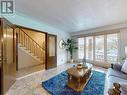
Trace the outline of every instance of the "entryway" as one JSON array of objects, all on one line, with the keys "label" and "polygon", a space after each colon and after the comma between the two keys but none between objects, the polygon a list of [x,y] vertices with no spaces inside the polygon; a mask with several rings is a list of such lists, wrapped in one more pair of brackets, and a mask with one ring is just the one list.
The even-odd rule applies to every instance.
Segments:
[{"label": "entryway", "polygon": [[[41,70],[53,68],[57,66],[57,36],[40,31],[24,27],[15,25],[11,23],[5,19],[0,19],[0,95],[4,95],[13,84],[15,82],[16,78],[16,73],[18,78],[34,72]],[[33,38],[34,31],[36,36],[36,37],[34,36]],[[27,56],[26,58],[26,55],[29,55],[29,57]],[[35,62],[36,61],[39,61],[37,62],[39,63]],[[25,52],[24,54],[22,53]],[[33,60],[34,60],[34,62],[32,61]],[[32,59],[30,58],[34,58]],[[26,60],[26,64],[25,62]],[[31,34],[33,35],[30,35]],[[45,37],[42,37],[43,36]]]},{"label": "entryway", "polygon": [[[39,70],[43,70],[45,69],[46,59],[46,33],[42,32],[32,29],[27,28],[25,27],[17,26],[15,30],[17,35],[16,39],[17,43],[17,76],[15,77],[19,77],[18,78],[26,75],[37,71]],[[39,67],[36,69],[34,68]]]}]

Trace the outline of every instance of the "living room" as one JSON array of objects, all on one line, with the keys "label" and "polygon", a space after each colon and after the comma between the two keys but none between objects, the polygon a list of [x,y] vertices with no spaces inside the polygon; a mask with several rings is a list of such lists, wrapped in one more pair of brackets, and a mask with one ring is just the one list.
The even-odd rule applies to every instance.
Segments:
[{"label": "living room", "polygon": [[[127,54],[127,12],[126,14],[127,5],[126,7],[127,1],[125,0],[62,0],[1,0],[0,3],[1,10],[0,11],[0,76],[0,95],[127,95],[127,62],[126,58]],[[42,57],[42,50],[37,50],[40,46],[34,40],[41,42],[45,41],[44,48],[44,68],[34,69],[34,70],[30,68],[23,69],[20,76],[16,70],[17,62],[22,69],[24,65],[25,66],[32,66],[32,60],[27,57],[23,55],[18,55],[17,42],[21,43],[23,46],[20,47],[29,47],[23,50],[33,52],[33,55],[37,57],[36,59]],[[29,37],[27,30],[32,31],[36,31],[36,35],[41,32],[44,36],[42,39],[40,34],[34,39],[33,35]],[[35,60],[34,62],[35,66],[37,64],[40,66]],[[24,34],[21,33],[25,30]],[[28,38],[31,38],[30,42]],[[19,53],[23,53],[22,51]]]}]

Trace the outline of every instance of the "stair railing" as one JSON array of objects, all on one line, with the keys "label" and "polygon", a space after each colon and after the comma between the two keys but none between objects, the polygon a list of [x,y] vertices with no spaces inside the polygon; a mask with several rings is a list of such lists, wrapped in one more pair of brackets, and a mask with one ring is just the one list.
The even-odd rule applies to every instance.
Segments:
[{"label": "stair railing", "polygon": [[45,62],[45,49],[39,45],[36,41],[29,36],[23,29],[19,28],[17,32],[18,34],[18,43],[19,43],[28,50],[29,50],[29,52],[34,54],[34,56],[37,56],[41,61]]}]

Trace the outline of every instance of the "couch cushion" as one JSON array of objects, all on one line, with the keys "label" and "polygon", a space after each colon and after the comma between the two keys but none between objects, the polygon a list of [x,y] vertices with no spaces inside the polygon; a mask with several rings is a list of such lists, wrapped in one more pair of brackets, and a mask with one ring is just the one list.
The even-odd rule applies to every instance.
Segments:
[{"label": "couch cushion", "polygon": [[127,74],[127,61],[126,59],[121,69],[121,71]]},{"label": "couch cushion", "polygon": [[109,68],[107,74],[108,77],[112,76],[120,78],[127,80],[127,74],[123,73],[124,72],[117,71],[111,68]]},{"label": "couch cushion", "polygon": [[127,92],[127,83],[121,83],[120,86],[122,91],[123,91]]},{"label": "couch cushion", "polygon": [[112,67],[114,70],[121,71],[122,65],[124,64],[117,63],[116,64],[112,64]]}]

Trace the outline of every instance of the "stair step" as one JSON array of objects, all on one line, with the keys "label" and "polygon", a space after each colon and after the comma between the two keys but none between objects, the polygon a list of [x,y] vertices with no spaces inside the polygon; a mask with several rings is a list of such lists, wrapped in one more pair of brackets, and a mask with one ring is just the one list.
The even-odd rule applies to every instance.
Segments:
[{"label": "stair step", "polygon": [[30,50],[26,48],[25,48],[25,50]]},{"label": "stair step", "polygon": [[24,47],[23,46],[21,43],[18,43],[18,46]]},{"label": "stair step", "polygon": [[20,47],[24,47],[26,46],[20,45]]},{"label": "stair step", "polygon": [[18,43],[18,47],[20,48],[31,56],[37,60],[42,63],[44,62],[43,59],[35,55],[35,54],[25,47],[20,43]]}]

